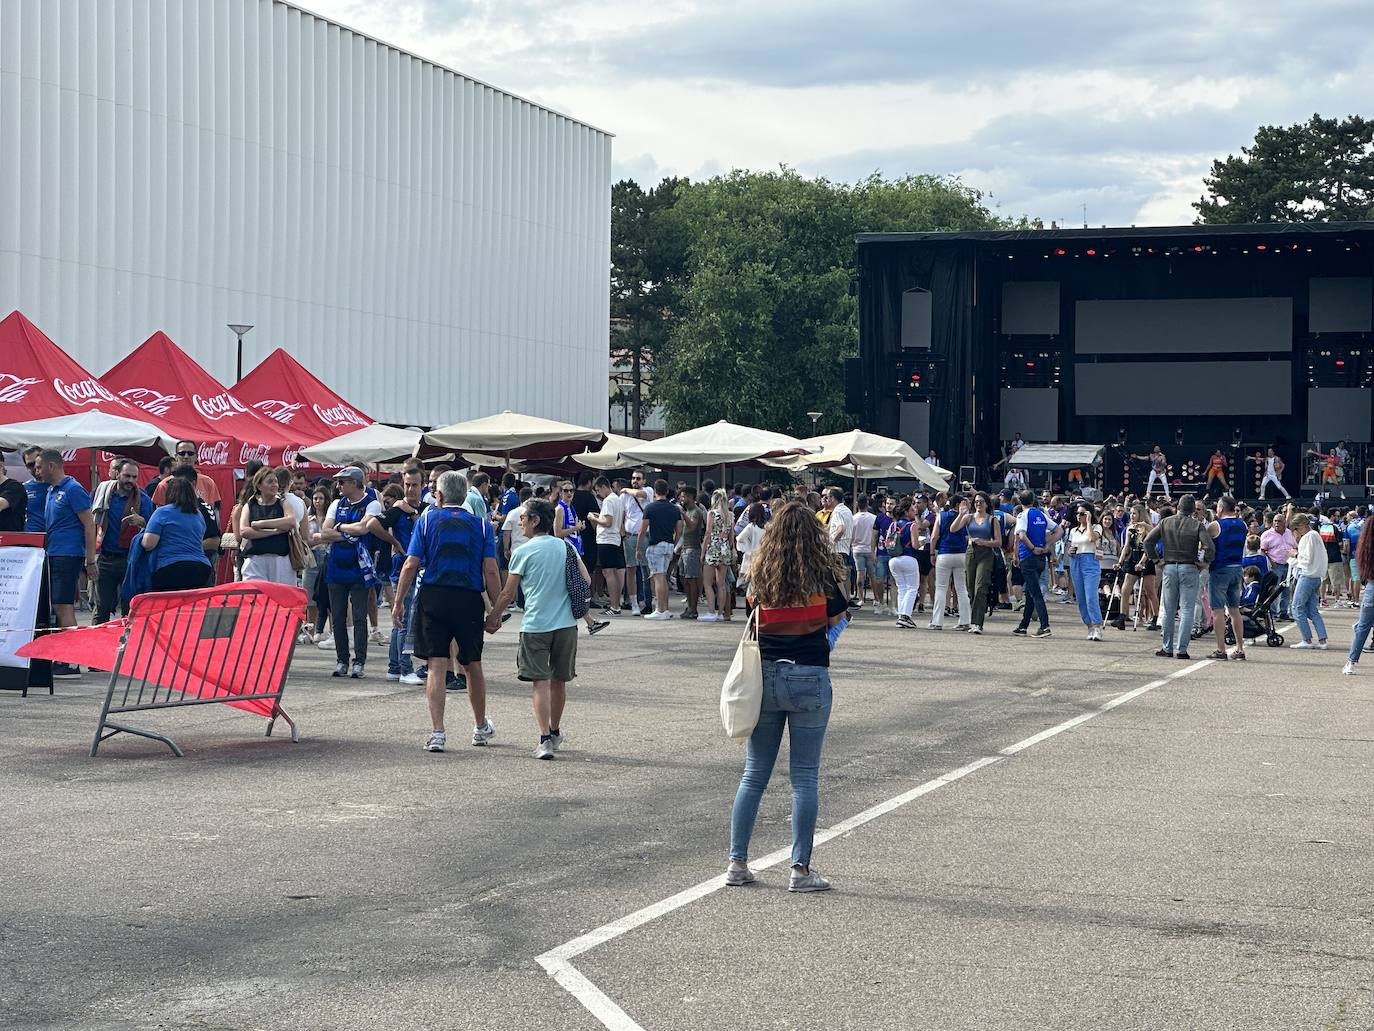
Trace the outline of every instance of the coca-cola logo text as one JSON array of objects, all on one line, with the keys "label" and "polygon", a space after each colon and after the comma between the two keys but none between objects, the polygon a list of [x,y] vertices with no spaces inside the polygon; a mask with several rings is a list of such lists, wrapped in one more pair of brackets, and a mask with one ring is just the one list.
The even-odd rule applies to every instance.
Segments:
[{"label": "coca-cola logo text", "polygon": [[82,406],[99,403],[103,401],[111,402],[116,400],[115,396],[96,380],[90,378],[70,384],[58,378],[52,381],[55,389],[63,398],[75,405]]},{"label": "coca-cola logo text", "polygon": [[197,462],[203,465],[228,465],[230,455],[228,441],[220,440],[212,443],[206,442],[198,445]]},{"label": "coca-cola logo text", "polygon": [[353,425],[362,428],[366,427],[370,424],[345,404],[340,404],[323,410],[319,405],[312,405],[313,410],[319,419],[332,428],[339,428]]},{"label": "coca-cola logo text", "polygon": [[264,464],[268,464],[270,449],[265,445],[256,445],[242,444],[240,455],[240,464],[245,465],[249,462],[255,460]]},{"label": "coca-cola logo text", "polygon": [[167,395],[147,387],[136,387],[120,391],[120,396],[127,401],[152,414],[162,416],[169,414],[171,405],[184,399],[177,395]]},{"label": "coca-cola logo text", "polygon": [[0,403],[17,403],[28,395],[28,387],[36,385],[42,381],[36,378],[22,378],[12,374],[0,373]]},{"label": "coca-cola logo text", "polygon": [[193,393],[191,400],[197,412],[210,421],[216,421],[228,416],[249,411],[242,404],[226,392],[207,398]]},{"label": "coca-cola logo text", "polygon": [[302,404],[270,399],[267,399],[254,403],[252,407],[262,414],[284,425],[289,425],[297,411],[303,408]]},{"label": "coca-cola logo text", "polygon": [[288,467],[295,465],[298,459],[300,448],[296,446],[288,446],[283,451],[283,464]]}]

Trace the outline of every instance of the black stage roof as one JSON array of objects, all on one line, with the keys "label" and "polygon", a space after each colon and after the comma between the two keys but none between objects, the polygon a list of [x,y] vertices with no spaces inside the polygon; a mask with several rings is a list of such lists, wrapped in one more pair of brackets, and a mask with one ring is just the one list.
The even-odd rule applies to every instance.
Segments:
[{"label": "black stage roof", "polygon": [[1053,241],[1081,241],[1139,239],[1186,239],[1190,241],[1215,237],[1259,237],[1280,238],[1308,237],[1334,240],[1346,236],[1374,235],[1374,221],[1343,222],[1217,224],[1182,226],[1149,226],[1082,228],[1029,229],[959,232],[860,233],[856,238],[858,245],[886,243],[947,243],[964,242],[995,244]]}]

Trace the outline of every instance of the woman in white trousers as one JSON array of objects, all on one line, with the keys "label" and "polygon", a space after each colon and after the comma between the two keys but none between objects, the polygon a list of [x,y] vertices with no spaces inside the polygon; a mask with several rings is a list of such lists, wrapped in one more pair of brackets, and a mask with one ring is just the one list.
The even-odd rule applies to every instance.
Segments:
[{"label": "woman in white trousers", "polygon": [[929,629],[942,630],[948,597],[949,581],[953,577],[958,604],[959,622],[956,629],[967,631],[971,622],[971,609],[966,580],[967,554],[968,543],[966,527],[972,516],[967,498],[957,498],[957,508],[949,508],[940,512],[936,520],[930,547],[934,560],[935,594]]},{"label": "woman in white trousers", "polygon": [[903,629],[914,629],[916,625],[912,617],[918,599],[920,587],[920,574],[916,554],[925,542],[924,522],[917,520],[913,521],[912,502],[908,496],[898,500],[894,513],[896,534],[894,543],[890,548],[889,571],[896,588],[897,616],[896,625]]}]

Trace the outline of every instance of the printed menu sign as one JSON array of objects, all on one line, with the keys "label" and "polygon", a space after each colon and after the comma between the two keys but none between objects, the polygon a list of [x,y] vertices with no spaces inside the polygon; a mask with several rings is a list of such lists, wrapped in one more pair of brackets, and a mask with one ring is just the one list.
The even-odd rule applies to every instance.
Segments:
[{"label": "printed menu sign", "polygon": [[32,641],[43,573],[44,552],[41,548],[23,547],[0,547],[0,667],[28,668],[30,660],[15,656],[16,650]]}]

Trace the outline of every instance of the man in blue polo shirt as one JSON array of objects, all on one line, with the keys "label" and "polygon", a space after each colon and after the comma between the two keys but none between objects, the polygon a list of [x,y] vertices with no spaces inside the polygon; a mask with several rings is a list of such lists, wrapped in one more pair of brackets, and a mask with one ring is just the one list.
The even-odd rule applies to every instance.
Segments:
[{"label": "man in blue polo shirt", "polygon": [[144,526],[155,510],[151,498],[137,487],[138,467],[134,461],[122,460],[116,469],[112,489],[104,492],[103,509],[93,509],[93,516],[100,532],[96,589],[97,601],[93,623],[101,624],[109,620],[116,607],[126,616],[129,608],[120,598],[120,589],[126,573],[129,545],[133,537]]},{"label": "man in blue polo shirt", "polygon": [[1050,519],[1046,512],[1034,505],[1034,494],[1029,490],[1023,492],[1019,499],[1024,508],[1016,523],[1017,558],[1022,575],[1026,600],[1020,622],[1012,633],[1018,636],[1026,636],[1033,611],[1040,624],[1035,636],[1048,638],[1051,634],[1041,578],[1046,569],[1046,555],[1052,553],[1054,544],[1062,534],[1062,529]]},{"label": "man in blue polo shirt", "polygon": [[[89,492],[65,472],[61,451],[43,449],[37,463],[36,478],[48,487],[45,504],[46,539],[53,609],[59,628],[70,628],[76,626],[75,611],[79,580],[83,570],[90,579],[96,576],[96,535]],[[64,663],[53,663],[53,677],[73,677],[81,675],[79,668]]]},{"label": "man in blue polo shirt", "polygon": [[[486,715],[486,685],[481,663],[486,615],[483,593],[494,603],[500,592],[494,531],[491,523],[464,510],[469,484],[464,474],[450,470],[440,475],[435,486],[435,503],[415,522],[397,588],[397,597],[404,597],[423,568],[423,578],[412,617],[415,621],[414,656],[427,660],[427,699],[433,728],[423,748],[430,752],[443,752],[447,743],[444,723],[446,683],[451,643],[457,643],[458,661],[466,674],[468,695],[474,718],[472,745],[483,746],[495,736],[495,728]],[[404,624],[404,607],[394,606],[392,617],[397,626]]]},{"label": "man in blue polo shirt", "polygon": [[31,533],[46,533],[46,500],[49,486],[38,477],[38,469],[42,448],[30,447],[23,452],[23,464],[31,473],[30,478],[23,484],[27,500],[25,531]]}]

